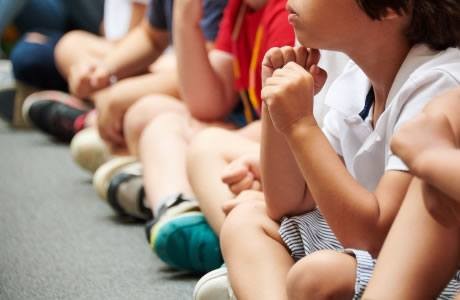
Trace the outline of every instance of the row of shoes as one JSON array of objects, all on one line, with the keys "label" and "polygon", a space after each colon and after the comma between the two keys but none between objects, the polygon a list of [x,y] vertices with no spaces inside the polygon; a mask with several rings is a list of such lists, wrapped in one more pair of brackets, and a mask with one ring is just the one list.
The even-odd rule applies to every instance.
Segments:
[{"label": "row of shoes", "polygon": [[93,186],[98,196],[110,206],[119,217],[126,220],[145,223],[146,238],[152,251],[163,261],[168,265],[174,268],[198,274],[209,273],[202,277],[197,284],[194,293],[194,299],[200,300],[209,299],[235,299],[231,290],[227,277],[227,272],[222,259],[218,238],[208,224],[196,200],[187,198],[181,194],[171,195],[153,217],[151,208],[147,208],[142,171],[142,167],[135,157],[127,156],[113,156],[99,135],[96,128],[92,127],[85,128],[85,121],[93,112],[93,107],[65,93],[56,91],[43,91],[32,94],[25,99],[22,109],[23,118],[29,123],[42,131],[63,142],[70,142],[70,148],[73,159],[79,166],[93,175]]},{"label": "row of shoes", "polygon": [[194,299],[235,299],[228,282],[226,268],[221,266],[222,262],[218,238],[209,226],[199,208],[197,201],[185,198],[182,194],[172,195],[154,218],[151,209],[146,207],[141,164],[133,157],[125,156],[113,156],[95,128],[85,128],[85,121],[93,112],[93,108],[88,104],[66,93],[58,91],[45,91],[37,92],[32,88],[15,81],[13,76],[11,63],[7,60],[0,60],[0,116],[17,128],[33,126],[61,142],[70,142],[70,148],[73,159],[79,166],[93,175],[93,186],[99,197],[112,207],[115,213],[126,220],[145,222],[146,238],[153,252],[169,266],[199,274],[214,270],[202,277],[197,284],[194,293]]}]

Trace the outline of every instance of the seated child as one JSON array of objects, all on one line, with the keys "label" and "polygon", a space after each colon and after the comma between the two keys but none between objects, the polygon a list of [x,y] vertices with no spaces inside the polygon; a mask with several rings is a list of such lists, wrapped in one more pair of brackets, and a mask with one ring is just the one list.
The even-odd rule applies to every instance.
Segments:
[{"label": "seated child", "polygon": [[[238,299],[340,299],[359,298],[365,289],[381,246],[412,180],[407,167],[390,149],[390,140],[395,130],[418,113],[434,95],[458,85],[460,78],[460,39],[458,33],[460,4],[448,0],[432,2],[428,0],[379,2],[360,0],[339,0],[330,2],[293,0],[288,2],[289,19],[301,44],[306,47],[273,49],[265,55],[263,74],[262,148],[261,153],[262,178],[265,200],[240,204],[234,208],[226,218],[221,233],[221,244],[232,287]],[[352,61],[328,92],[326,102],[331,108],[325,118],[323,129],[319,128],[313,116],[313,95],[320,90],[325,79],[325,72],[317,66],[319,55],[315,48],[340,51],[348,55]],[[443,292],[448,296],[451,290]]]}]

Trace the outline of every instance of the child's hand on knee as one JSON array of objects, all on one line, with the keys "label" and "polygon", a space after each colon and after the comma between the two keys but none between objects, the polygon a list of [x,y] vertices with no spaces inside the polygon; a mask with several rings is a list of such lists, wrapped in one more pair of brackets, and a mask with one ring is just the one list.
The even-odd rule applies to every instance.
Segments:
[{"label": "child's hand on knee", "polygon": [[247,190],[242,192],[239,195],[233,199],[227,201],[222,205],[222,209],[225,214],[226,215],[227,215],[237,206],[243,203],[247,203],[251,201],[259,203],[264,203],[264,195],[261,191]]},{"label": "child's hand on knee", "polygon": [[120,149],[124,149],[126,146],[123,130],[123,120],[126,112],[129,107],[124,100],[125,99],[110,95],[112,91],[108,88],[96,93],[94,99],[95,99],[96,109],[98,113],[97,118],[97,124],[99,133],[101,137],[113,150]]},{"label": "child's hand on knee", "polygon": [[444,148],[456,148],[455,136],[451,127],[449,121],[445,115],[440,113],[431,113],[423,112],[403,125],[392,138],[391,143],[391,150],[404,161],[415,176],[419,176],[423,171],[425,158],[428,155],[436,155],[437,150]]},{"label": "child's hand on knee", "polygon": [[69,89],[72,94],[82,99],[90,96],[94,92],[110,85],[110,71],[101,64],[94,62],[89,63],[82,63],[71,67],[69,76],[68,81],[69,85]]},{"label": "child's hand on knee", "polygon": [[317,65],[321,56],[318,50],[302,47],[291,47],[273,48],[268,51],[263,60],[262,72],[263,88],[261,94],[265,104],[268,109],[273,125],[281,132],[285,131],[298,121],[304,118],[311,118],[314,122],[313,113],[313,96],[321,90],[327,78],[327,73]]},{"label": "child's hand on knee", "polygon": [[249,190],[255,190],[260,191],[262,187],[260,182],[261,176],[259,155],[255,154],[249,154],[240,157],[232,162],[224,169],[221,177],[223,182],[227,184],[230,190],[236,195],[240,194],[242,191]]}]

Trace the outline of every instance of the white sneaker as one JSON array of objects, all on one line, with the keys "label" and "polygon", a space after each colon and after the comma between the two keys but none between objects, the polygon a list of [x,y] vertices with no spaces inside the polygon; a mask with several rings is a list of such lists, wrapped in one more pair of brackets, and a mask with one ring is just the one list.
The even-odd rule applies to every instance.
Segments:
[{"label": "white sneaker", "polygon": [[89,127],[78,132],[73,138],[70,145],[71,154],[75,162],[83,169],[93,173],[102,165],[111,159],[111,154],[108,147],[101,138],[98,133],[97,129],[93,127]]},{"label": "white sneaker", "polygon": [[227,274],[227,269],[224,265],[220,268],[212,271],[203,276],[197,283],[194,289],[193,296],[193,300],[236,300],[230,285]]},{"label": "white sneaker", "polygon": [[0,59],[0,89],[14,89],[15,87],[15,80],[13,74],[11,61],[7,60]]},{"label": "white sneaker", "polygon": [[121,156],[119,157],[115,157],[102,165],[96,171],[93,176],[93,186],[101,199],[107,200],[108,187],[112,179],[116,174],[120,172],[126,168],[131,168],[136,169],[137,174],[141,172],[140,162],[139,164],[136,158],[132,156]]}]

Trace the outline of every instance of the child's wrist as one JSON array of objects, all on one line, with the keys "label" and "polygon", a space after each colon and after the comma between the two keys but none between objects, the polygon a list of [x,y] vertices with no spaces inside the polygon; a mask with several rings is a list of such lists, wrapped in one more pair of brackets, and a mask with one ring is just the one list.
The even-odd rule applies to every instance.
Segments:
[{"label": "child's wrist", "polygon": [[305,136],[310,130],[319,128],[315,118],[313,117],[315,116],[305,116],[293,122],[289,127],[284,130],[283,134],[289,139],[296,138],[301,137],[299,138],[304,138]]}]

